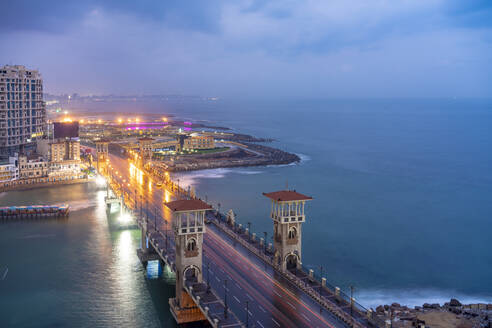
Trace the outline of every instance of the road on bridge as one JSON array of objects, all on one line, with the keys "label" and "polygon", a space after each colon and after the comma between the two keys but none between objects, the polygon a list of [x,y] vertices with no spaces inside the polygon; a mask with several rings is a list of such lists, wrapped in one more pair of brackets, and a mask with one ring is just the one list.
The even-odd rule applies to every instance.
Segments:
[{"label": "road on bridge", "polygon": [[[250,327],[333,327],[345,327],[347,326],[321,307],[302,291],[288,282],[248,250],[212,225],[208,225],[204,237],[203,280],[209,284],[224,301],[227,293],[227,302],[229,307],[237,317],[245,323],[247,319]],[[171,225],[171,214],[162,204],[178,198],[173,192],[158,188],[152,183],[151,179],[144,174],[143,179],[130,174],[130,161],[116,156],[110,155],[112,175],[134,199],[141,210],[149,215],[149,220],[154,220],[154,214],[157,213],[157,225],[161,231],[168,231],[168,235],[172,238]],[[227,280],[227,292],[225,288],[225,280]]]}]

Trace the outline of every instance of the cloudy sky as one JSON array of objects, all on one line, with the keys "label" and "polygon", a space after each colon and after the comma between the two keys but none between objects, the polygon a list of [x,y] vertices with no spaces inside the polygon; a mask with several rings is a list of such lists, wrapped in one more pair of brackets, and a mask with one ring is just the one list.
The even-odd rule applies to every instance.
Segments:
[{"label": "cloudy sky", "polygon": [[488,0],[259,0],[180,0],[176,1],[154,0],[45,0],[2,1],[2,17],[0,21],[0,64],[20,64],[39,69],[44,76],[46,92],[54,93],[107,94],[187,94],[208,96],[273,98],[284,97],[315,98],[360,97],[492,97],[492,1]]}]

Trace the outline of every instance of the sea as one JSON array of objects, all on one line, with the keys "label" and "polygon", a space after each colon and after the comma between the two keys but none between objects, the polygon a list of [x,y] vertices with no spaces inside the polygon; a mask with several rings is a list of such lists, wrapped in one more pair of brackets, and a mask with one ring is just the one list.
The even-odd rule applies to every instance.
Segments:
[{"label": "sea", "polygon": [[[276,140],[268,145],[300,155],[300,163],[276,166],[217,169],[174,174],[184,184],[193,186],[201,197],[223,211],[234,210],[240,223],[250,222],[252,230],[271,239],[272,223],[269,217],[269,201],[261,193],[289,188],[313,197],[306,207],[307,217],[303,227],[303,265],[323,274],[328,282],[346,291],[353,285],[355,298],[367,308],[395,302],[412,306],[425,303],[443,303],[454,297],[465,303],[492,302],[492,99],[360,99],[273,101],[232,100],[220,99],[215,101],[162,101],[107,103],[84,109],[139,113],[152,112],[215,126],[226,126],[237,132]],[[175,327],[166,300],[174,291],[171,278],[150,279],[134,254],[140,240],[138,231],[122,230],[112,226],[106,215],[102,201],[104,192],[91,183],[0,194],[0,205],[67,202],[73,207],[69,220],[27,221],[0,224],[0,327]]]}]

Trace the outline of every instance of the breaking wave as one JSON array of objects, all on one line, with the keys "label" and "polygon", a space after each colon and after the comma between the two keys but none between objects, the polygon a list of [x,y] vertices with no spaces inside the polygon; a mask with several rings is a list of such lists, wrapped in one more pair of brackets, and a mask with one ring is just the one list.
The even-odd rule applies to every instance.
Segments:
[{"label": "breaking wave", "polygon": [[226,175],[231,174],[254,175],[263,173],[262,171],[256,170],[252,170],[240,168],[235,169],[225,168],[219,168],[215,169],[203,170],[198,171],[179,173],[175,175],[175,180],[177,177],[180,181],[180,185],[186,186],[195,184],[201,179],[215,179],[224,178]]},{"label": "breaking wave", "polygon": [[450,301],[451,298],[457,298],[462,304],[483,303],[492,303],[492,295],[487,296],[473,295],[468,295],[450,290],[422,289],[410,290],[360,290],[356,295],[357,301],[365,307],[368,308],[375,308],[379,305],[390,304],[394,302],[411,307],[417,306],[421,306],[425,303],[436,303],[443,304]]}]

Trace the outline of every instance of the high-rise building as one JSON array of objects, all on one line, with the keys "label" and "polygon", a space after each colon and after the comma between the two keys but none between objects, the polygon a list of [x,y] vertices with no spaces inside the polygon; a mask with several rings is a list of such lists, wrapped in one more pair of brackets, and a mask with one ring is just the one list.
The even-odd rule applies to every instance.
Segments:
[{"label": "high-rise building", "polygon": [[14,155],[14,153],[28,153],[36,148],[36,138],[40,138],[45,134],[46,111],[45,104],[43,100],[43,84],[41,74],[36,70],[30,70],[20,65],[7,65],[0,68],[0,156],[5,157]]}]

